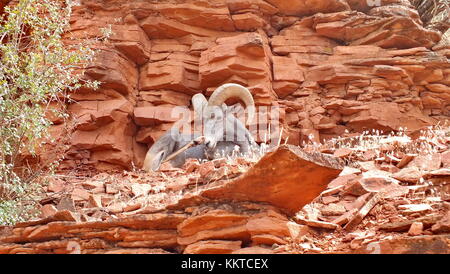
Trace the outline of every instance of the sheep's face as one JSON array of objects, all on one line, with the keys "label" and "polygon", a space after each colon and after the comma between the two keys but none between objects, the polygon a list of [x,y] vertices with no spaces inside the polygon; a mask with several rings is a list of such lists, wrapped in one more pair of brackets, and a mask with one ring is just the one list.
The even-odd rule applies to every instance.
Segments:
[{"label": "sheep's face", "polygon": [[224,119],[226,114],[224,110],[227,108],[216,106],[210,106],[205,109],[203,117],[204,132],[205,140],[205,145],[209,148],[214,148],[217,144],[217,142],[222,141],[225,134],[226,126],[226,119]]},{"label": "sheep's face", "polygon": [[227,141],[236,143],[237,142],[242,142],[246,140],[246,130],[245,126],[238,117],[244,112],[240,105],[236,105],[228,107],[224,104],[221,106],[210,106],[205,109],[203,117],[203,122],[204,128],[203,128],[205,139],[205,145],[209,148],[215,148],[218,142]]}]

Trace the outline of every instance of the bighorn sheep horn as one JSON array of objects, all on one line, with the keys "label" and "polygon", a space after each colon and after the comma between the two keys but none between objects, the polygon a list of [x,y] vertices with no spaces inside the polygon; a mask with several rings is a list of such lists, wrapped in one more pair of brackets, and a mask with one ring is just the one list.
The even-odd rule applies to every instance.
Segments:
[{"label": "bighorn sheep horn", "polygon": [[149,150],[148,149],[146,156],[144,160],[143,166],[143,170],[144,170],[148,172],[151,170],[154,171],[158,170],[160,165],[161,164],[164,157],[164,151],[159,151],[161,152],[156,153],[156,155]]},{"label": "bighorn sheep horn", "polygon": [[160,166],[164,159],[175,150],[176,144],[175,140],[179,138],[179,132],[175,129],[171,129],[161,137],[152,146],[147,152],[143,165],[143,169],[147,171],[151,170],[156,171]]},{"label": "bighorn sheep horn", "polygon": [[230,83],[222,85],[216,89],[210,97],[208,101],[208,106],[219,106],[223,103],[228,99],[233,97],[241,99],[245,104],[248,111],[248,115],[247,124],[250,124],[253,120],[255,113],[255,104],[252,95],[248,89],[238,84]]}]

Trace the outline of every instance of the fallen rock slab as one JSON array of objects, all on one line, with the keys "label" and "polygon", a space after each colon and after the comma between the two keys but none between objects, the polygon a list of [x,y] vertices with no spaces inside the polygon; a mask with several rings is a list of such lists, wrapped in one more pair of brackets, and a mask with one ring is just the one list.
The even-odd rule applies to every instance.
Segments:
[{"label": "fallen rock slab", "polygon": [[450,233],[450,212],[447,212],[446,216],[440,220],[434,225],[433,224],[432,228],[433,233]]},{"label": "fallen rock slab", "polygon": [[367,202],[349,221],[345,226],[344,229],[348,231],[355,229],[357,225],[361,222],[374,206],[380,201],[381,197],[380,193],[371,193]]},{"label": "fallen rock slab", "polygon": [[339,175],[343,168],[343,164],[334,157],[319,153],[306,153],[296,146],[284,145],[273,151],[268,153],[244,174],[232,180],[219,182],[212,184],[197,193],[187,193],[177,204],[169,206],[168,208],[183,208],[210,200],[233,201],[246,201],[263,203],[267,203],[278,208],[287,214],[292,215],[318,196],[326,189],[328,184]]},{"label": "fallen rock slab", "polygon": [[310,227],[320,228],[327,229],[335,230],[336,229],[340,226],[338,224],[321,221],[315,220],[311,220],[300,218],[296,218],[296,221],[301,224],[306,225]]},{"label": "fallen rock slab", "polygon": [[354,253],[359,254],[450,254],[450,245],[448,244],[450,240],[450,236],[448,233],[447,235],[427,236],[421,236],[402,238],[381,241],[379,242],[372,242],[354,251]]},{"label": "fallen rock slab", "polygon": [[411,236],[417,236],[422,234],[423,232],[423,223],[419,222],[414,222],[413,224],[412,222],[410,229],[408,231],[408,235]]},{"label": "fallen rock slab", "polygon": [[232,254],[274,254],[273,250],[270,249],[257,246],[252,246],[254,247],[248,247],[237,250],[232,252]]},{"label": "fallen rock slab", "polygon": [[408,205],[399,205],[398,208],[403,211],[401,212],[407,214],[418,213],[424,213],[432,210],[432,207],[428,204],[412,204]]},{"label": "fallen rock slab", "polygon": [[443,216],[436,214],[435,215],[427,216],[422,217],[411,220],[407,220],[396,222],[389,222],[385,224],[381,225],[379,229],[382,230],[390,232],[398,232],[407,231],[414,222],[420,222],[424,225],[424,229],[426,229],[430,227],[440,220]]},{"label": "fallen rock slab", "polygon": [[[185,218],[185,214],[167,213],[154,213],[156,214],[136,215],[119,219],[112,219],[101,222],[77,222],[66,219],[62,221],[57,219],[51,221],[28,223],[21,223],[13,227],[0,228],[0,254],[28,253],[32,254],[61,253],[72,253],[78,250],[80,254],[103,253],[133,253],[135,249],[142,249],[140,253],[154,253],[153,248],[174,249],[177,245],[177,227]],[[115,248],[121,247],[120,251]]]},{"label": "fallen rock slab", "polygon": [[232,241],[212,240],[207,241],[200,241],[190,245],[184,250],[184,254],[228,254],[241,249],[242,241]]}]

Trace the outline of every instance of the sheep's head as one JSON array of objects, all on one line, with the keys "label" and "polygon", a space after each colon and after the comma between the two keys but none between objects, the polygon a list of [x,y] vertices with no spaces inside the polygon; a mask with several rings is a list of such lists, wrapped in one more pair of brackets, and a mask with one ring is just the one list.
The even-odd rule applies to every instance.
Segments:
[{"label": "sheep's head", "polygon": [[224,104],[226,100],[233,97],[240,99],[245,103],[248,115],[247,124],[254,120],[255,107],[253,97],[248,89],[238,84],[224,84],[215,90],[208,101],[200,94],[196,94],[192,99],[196,115],[203,120],[203,130],[205,138],[205,145],[209,148],[214,148],[219,141],[236,141],[236,138],[243,137],[238,130],[244,127],[238,119],[232,114],[236,111],[237,107],[228,107]]}]

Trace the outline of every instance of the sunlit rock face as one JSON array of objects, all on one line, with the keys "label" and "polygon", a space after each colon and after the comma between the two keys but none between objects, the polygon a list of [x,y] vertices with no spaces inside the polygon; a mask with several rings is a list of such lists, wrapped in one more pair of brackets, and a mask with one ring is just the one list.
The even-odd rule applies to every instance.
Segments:
[{"label": "sunlit rock face", "polygon": [[[111,29],[112,34],[106,43],[99,43],[97,60],[86,70],[86,77],[101,81],[103,85],[97,90],[81,90],[70,95],[77,102],[69,106],[72,116],[77,122],[70,146],[69,154],[62,167],[71,168],[82,165],[90,165],[105,170],[141,167],[146,150],[176,121],[167,112],[170,107],[181,106],[189,107],[192,95],[202,92],[208,97],[215,88],[225,83],[237,83],[247,87],[251,92],[257,106],[278,106],[283,141],[297,145],[310,138],[316,141],[342,135],[345,131],[360,132],[370,128],[389,131],[403,127],[413,130],[449,119],[450,79],[449,48],[443,45],[440,32],[423,27],[418,11],[407,1],[358,1],[348,0],[318,1],[238,0],[193,1],[97,1],[84,0],[75,9],[67,38],[83,39],[102,36],[101,28]],[[254,136],[259,141],[264,141],[260,136]]]}]

